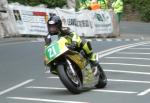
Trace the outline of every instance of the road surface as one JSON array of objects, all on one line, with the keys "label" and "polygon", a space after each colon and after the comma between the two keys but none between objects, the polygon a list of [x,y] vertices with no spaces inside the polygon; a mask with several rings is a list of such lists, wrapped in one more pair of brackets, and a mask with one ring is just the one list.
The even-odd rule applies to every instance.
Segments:
[{"label": "road surface", "polygon": [[108,39],[104,40],[100,39],[87,39],[91,41],[95,52],[99,53],[99,60],[102,67],[105,71],[107,75],[108,79],[108,85],[103,89],[96,89],[76,95],[73,95],[68,92],[61,83],[57,76],[51,74],[45,71],[43,61],[43,41],[39,39],[38,40],[16,41],[11,42],[5,41],[0,41],[0,103],[148,103],[150,94],[150,41],[146,41],[141,39]]}]

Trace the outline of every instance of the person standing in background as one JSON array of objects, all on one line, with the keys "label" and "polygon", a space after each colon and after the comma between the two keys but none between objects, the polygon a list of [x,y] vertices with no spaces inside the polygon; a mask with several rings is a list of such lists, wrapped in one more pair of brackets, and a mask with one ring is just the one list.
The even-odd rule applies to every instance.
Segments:
[{"label": "person standing in background", "polygon": [[123,4],[123,0],[114,0],[112,4],[112,7],[117,16],[118,20],[118,22],[120,22],[123,14],[123,8],[124,10]]},{"label": "person standing in background", "polygon": [[108,9],[108,0],[98,0],[98,2],[101,6],[101,9],[106,9],[104,10]]},{"label": "person standing in background", "polygon": [[99,4],[97,0],[92,0],[91,2],[90,9],[93,10],[97,10],[101,8],[101,5]]},{"label": "person standing in background", "polygon": [[91,4],[91,0],[80,0],[79,2],[80,8],[79,6],[79,10],[89,9],[89,8]]}]

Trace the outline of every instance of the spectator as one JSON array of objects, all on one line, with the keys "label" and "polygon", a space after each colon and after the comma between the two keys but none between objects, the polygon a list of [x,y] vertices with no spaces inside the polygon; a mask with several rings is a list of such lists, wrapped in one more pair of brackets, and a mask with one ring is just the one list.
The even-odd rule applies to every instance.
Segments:
[{"label": "spectator", "polygon": [[92,0],[91,2],[90,9],[93,10],[97,10],[101,8],[101,7],[97,0]]},{"label": "spectator", "polygon": [[118,20],[119,23],[121,21],[121,19],[123,12],[123,0],[114,0],[113,4],[112,2],[112,7],[117,16]]},{"label": "spectator", "polygon": [[89,9],[91,2],[90,0],[80,0],[80,6],[79,10]]},{"label": "spectator", "polygon": [[101,9],[108,9],[108,0],[98,0],[98,2],[101,6]]}]

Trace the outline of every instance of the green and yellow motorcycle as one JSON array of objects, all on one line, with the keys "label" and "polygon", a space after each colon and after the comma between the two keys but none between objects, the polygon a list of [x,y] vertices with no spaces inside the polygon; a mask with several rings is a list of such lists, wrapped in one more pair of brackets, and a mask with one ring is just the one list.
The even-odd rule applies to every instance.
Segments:
[{"label": "green and yellow motorcycle", "polygon": [[61,81],[64,85],[70,92],[74,94],[78,94],[84,91],[94,88],[103,88],[106,86],[107,82],[107,78],[103,70],[99,64],[94,68],[94,73],[91,67],[90,62],[86,57],[82,51],[80,52],[79,52],[72,50],[69,49],[66,44],[67,40],[63,37],[62,37],[57,40],[53,41],[47,46],[45,47],[44,54],[45,59],[44,59],[46,66],[50,68],[51,73],[58,75]]}]

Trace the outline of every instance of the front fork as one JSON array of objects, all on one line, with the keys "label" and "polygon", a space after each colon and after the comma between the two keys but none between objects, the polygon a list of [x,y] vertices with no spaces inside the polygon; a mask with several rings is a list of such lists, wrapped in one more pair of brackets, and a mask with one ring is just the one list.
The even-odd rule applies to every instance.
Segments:
[{"label": "front fork", "polygon": [[73,68],[71,63],[68,59],[66,60],[69,66],[69,67],[71,70],[73,74],[74,77],[76,74],[76,73]]},{"label": "front fork", "polygon": [[[69,69],[69,73],[70,71],[69,75],[71,72],[70,78],[72,78],[72,79],[77,86],[79,86],[80,89],[82,87],[81,76],[80,78],[78,74],[76,70],[75,72],[75,70],[72,63],[71,64],[70,60],[66,59],[66,61],[68,65],[69,68],[66,69]],[[77,81],[77,82],[76,83],[76,81]]]},{"label": "front fork", "polygon": [[46,64],[45,67],[45,73],[50,73],[50,69]]}]

